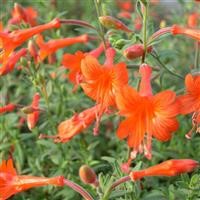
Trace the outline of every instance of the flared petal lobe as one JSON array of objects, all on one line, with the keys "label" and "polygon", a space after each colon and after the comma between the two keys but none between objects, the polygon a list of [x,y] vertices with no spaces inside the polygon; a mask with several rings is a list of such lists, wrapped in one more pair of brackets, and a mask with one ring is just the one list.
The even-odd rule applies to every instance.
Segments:
[{"label": "flared petal lobe", "polygon": [[78,51],[73,55],[74,54],[69,54],[67,53],[63,55],[63,57],[62,64],[65,68],[70,70],[68,75],[69,79],[69,81],[76,85],[77,84],[79,84],[80,80],[77,78],[81,76],[81,62],[84,57],[85,59],[85,54],[83,52],[79,51]]},{"label": "flared petal lobe", "polygon": [[181,114],[187,114],[196,111],[200,111],[200,77],[199,75],[195,76],[193,76],[190,74],[188,74],[185,79],[186,93],[185,95],[180,95],[178,99],[181,105]]},{"label": "flared petal lobe", "polygon": [[66,69],[69,69],[69,73],[68,75],[69,81],[75,85],[75,87],[81,83],[83,78],[82,76],[81,67],[81,61],[87,56],[85,55],[90,55],[93,57],[98,58],[104,50],[102,42],[97,48],[92,50],[92,51],[86,53],[79,51],[78,51],[73,55],[74,54],[69,54],[67,53],[63,55],[62,64]]},{"label": "flared petal lobe", "polygon": [[153,97],[154,117],[153,117],[151,126],[149,132],[151,132],[154,137],[161,141],[166,141],[170,139],[172,135],[172,132],[176,131],[178,128],[178,122],[175,117],[179,114],[180,110],[179,104],[176,100],[176,94],[173,92],[168,90],[168,91],[161,92],[156,95]]},{"label": "flared petal lobe", "polygon": [[186,94],[182,95],[179,96],[178,99],[181,109],[180,108],[181,114],[186,114],[193,113],[192,118],[192,129],[186,134],[186,138],[189,139],[191,139],[192,134],[195,129],[198,133],[200,129],[200,75],[194,75],[188,74],[185,79]]}]

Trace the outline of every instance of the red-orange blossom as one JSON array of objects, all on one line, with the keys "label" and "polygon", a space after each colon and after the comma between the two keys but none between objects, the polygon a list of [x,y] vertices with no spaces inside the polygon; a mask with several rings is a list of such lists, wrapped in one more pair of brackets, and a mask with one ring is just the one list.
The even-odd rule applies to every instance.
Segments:
[{"label": "red-orange blossom", "polygon": [[140,73],[142,77],[140,85],[140,91],[138,92],[133,88],[129,86],[124,86],[116,95],[116,102],[119,110],[119,114],[126,117],[120,124],[117,131],[117,136],[121,139],[127,138],[128,145],[132,148],[135,155],[139,152],[144,152],[145,156],[150,159],[151,157],[151,141],[153,137],[161,141],[166,141],[170,139],[172,135],[172,132],[176,131],[178,127],[178,123],[175,116],[179,113],[179,107],[176,101],[176,94],[172,91],[168,90],[160,92],[155,95],[152,94],[151,82],[151,75],[152,71],[151,67],[146,64],[142,64],[140,67]]}]

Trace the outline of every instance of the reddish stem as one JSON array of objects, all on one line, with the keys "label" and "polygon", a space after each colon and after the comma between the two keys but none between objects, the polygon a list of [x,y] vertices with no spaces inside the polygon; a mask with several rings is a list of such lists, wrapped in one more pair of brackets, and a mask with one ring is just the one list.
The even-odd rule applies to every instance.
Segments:
[{"label": "reddish stem", "polygon": [[130,176],[125,176],[119,179],[113,183],[110,190],[112,190],[119,185],[126,182],[131,180]]},{"label": "reddish stem", "polygon": [[73,189],[73,190],[77,192],[86,200],[94,200],[92,196],[83,188],[79,185],[67,179],[64,179],[64,184],[69,187]]},{"label": "reddish stem", "polygon": [[153,34],[150,38],[150,40],[149,38],[150,43],[157,38],[167,33],[170,33],[171,31],[171,27],[167,27],[160,29]]},{"label": "reddish stem", "polygon": [[95,27],[88,23],[82,20],[70,19],[62,19],[61,18],[60,23],[64,24],[77,25],[90,28],[96,31],[98,30],[95,28]]}]

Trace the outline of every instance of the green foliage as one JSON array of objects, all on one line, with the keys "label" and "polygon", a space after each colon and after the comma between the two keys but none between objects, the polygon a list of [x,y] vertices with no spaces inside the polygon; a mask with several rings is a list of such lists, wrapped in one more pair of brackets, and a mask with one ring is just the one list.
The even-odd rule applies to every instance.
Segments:
[{"label": "green foliage", "polygon": [[[124,175],[120,169],[120,165],[128,160],[126,141],[120,141],[116,136],[116,131],[120,119],[117,115],[103,116],[100,126],[100,136],[93,137],[92,128],[88,128],[68,142],[63,144],[56,144],[51,140],[38,140],[39,134],[55,135],[57,131],[57,125],[77,113],[94,105],[93,101],[86,97],[79,87],[76,93],[72,93],[73,85],[65,78],[61,78],[67,71],[60,68],[63,52],[73,53],[78,50],[88,51],[94,49],[99,42],[99,37],[97,42],[93,40],[89,45],[81,44],[59,50],[56,54],[58,60],[53,65],[45,61],[37,67],[33,61],[27,74],[27,70],[21,71],[15,70],[10,74],[0,77],[0,104],[4,105],[8,102],[25,105],[30,105],[34,93],[38,92],[43,95],[40,102],[40,107],[45,110],[41,114],[38,126],[30,132],[25,124],[19,128],[18,123],[20,117],[26,117],[22,112],[8,113],[0,116],[0,160],[8,158],[12,153],[18,173],[25,174],[50,177],[62,175],[82,186],[97,199],[126,200],[200,200],[200,174],[198,170],[191,174],[178,176],[174,178],[166,178],[158,177],[146,178],[137,182],[127,182],[110,191],[109,190],[113,183]],[[174,76],[173,72],[183,76],[191,71],[189,66],[193,65],[194,55],[194,42],[180,37],[173,38],[166,35],[151,43],[158,56],[159,60],[149,54],[145,60],[153,66],[159,66],[159,76],[153,82],[154,93],[167,89],[171,89],[182,94],[184,82],[180,77]],[[85,20],[98,28],[98,22],[94,5],[92,0],[64,0],[50,1],[40,0],[34,1],[16,0],[0,0],[0,20],[6,25],[15,1],[25,7],[32,6],[38,10],[39,14],[38,23],[45,23],[56,17],[68,19],[80,19]],[[169,142],[162,143],[153,139],[153,157],[150,161],[140,155],[132,161],[131,170],[139,170],[172,158],[191,158],[200,162],[200,136],[196,135],[190,140],[186,140],[184,136],[191,128],[191,117],[179,116],[180,128]],[[51,200],[79,200],[83,198],[70,188],[46,186],[48,187],[35,188],[16,195],[11,199],[18,200],[38,200],[42,199]],[[158,13],[158,18],[149,17],[149,36],[158,29],[160,20],[166,20],[167,26],[175,23],[186,24],[185,11],[190,12],[196,10],[193,4],[180,0],[181,12],[184,16],[181,20],[180,15],[171,13],[159,14],[159,8],[149,6],[152,13]],[[110,37],[108,33],[104,36],[109,39],[111,45],[118,50],[118,61],[125,61],[128,65],[133,63],[122,56],[123,50],[132,44],[141,42],[141,34],[136,29],[134,34],[127,34],[117,31],[113,31]],[[60,30],[52,31],[46,31],[44,35],[46,40],[53,38],[70,37],[84,33],[95,35],[93,31],[83,28],[65,25]],[[100,187],[96,190],[94,187],[82,184],[78,176],[78,170],[82,164],[89,164],[98,175]],[[101,0],[104,13],[115,16],[119,11],[114,0]],[[131,14],[131,20],[127,20],[132,29],[133,25],[132,20],[142,14],[140,2],[147,3],[141,0],[137,2],[136,11]],[[133,73],[139,68],[130,68],[130,84],[135,86],[136,82]],[[139,58],[133,62],[137,66],[142,62]],[[22,65],[27,66],[26,60],[21,60]],[[57,76],[52,78],[51,73],[56,71]],[[41,93],[45,87],[46,93]],[[165,69],[171,69],[171,73]],[[100,62],[105,58],[101,57]],[[104,195],[109,193],[108,197]]]}]

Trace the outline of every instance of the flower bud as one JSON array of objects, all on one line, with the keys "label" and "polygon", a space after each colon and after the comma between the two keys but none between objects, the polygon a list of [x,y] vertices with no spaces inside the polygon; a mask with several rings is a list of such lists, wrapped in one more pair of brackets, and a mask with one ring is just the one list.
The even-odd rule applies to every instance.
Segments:
[{"label": "flower bud", "polygon": [[[141,44],[135,44],[129,47],[124,50],[123,55],[128,59],[132,60],[136,58],[141,57],[144,53],[144,46]],[[148,53],[152,51],[152,47],[150,45],[147,49],[147,51]]]},{"label": "flower bud", "polygon": [[97,184],[98,182],[96,174],[93,169],[86,165],[82,165],[79,170],[79,176],[82,182],[86,184],[90,184],[99,185]]},{"label": "flower bud", "polygon": [[126,25],[119,20],[111,16],[103,16],[99,17],[100,24],[101,23],[105,28],[110,29],[114,29],[119,30],[130,33],[130,32],[134,32],[133,31],[129,29]]},{"label": "flower bud", "polygon": [[34,42],[30,40],[28,43],[28,50],[30,54],[33,58],[35,62],[36,64],[38,60],[38,51],[34,43],[32,43]]},{"label": "flower bud", "polygon": [[12,112],[16,107],[16,105],[12,103],[10,103],[4,106],[0,107],[0,114],[3,113],[8,112]]}]

